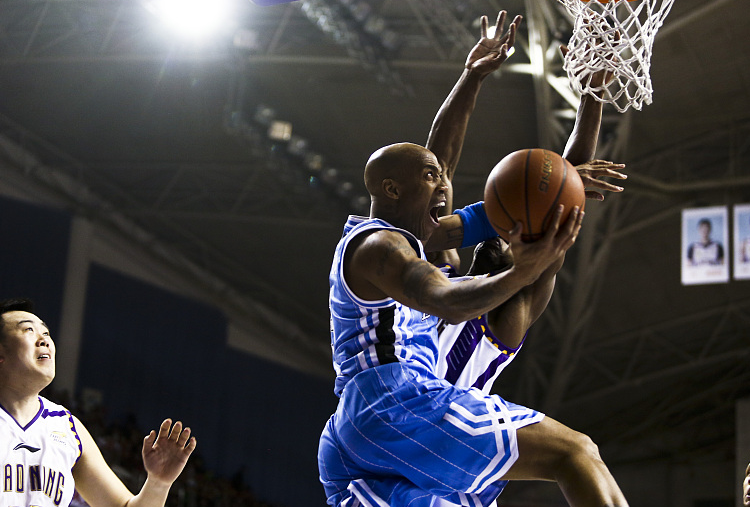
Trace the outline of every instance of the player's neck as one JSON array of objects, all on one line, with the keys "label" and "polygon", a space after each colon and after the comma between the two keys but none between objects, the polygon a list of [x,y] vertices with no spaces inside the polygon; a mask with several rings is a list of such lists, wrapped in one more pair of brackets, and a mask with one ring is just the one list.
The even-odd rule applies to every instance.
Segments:
[{"label": "player's neck", "polygon": [[4,387],[0,392],[0,404],[6,412],[12,416],[21,427],[25,427],[39,412],[40,405],[38,393],[23,393],[12,388]]}]

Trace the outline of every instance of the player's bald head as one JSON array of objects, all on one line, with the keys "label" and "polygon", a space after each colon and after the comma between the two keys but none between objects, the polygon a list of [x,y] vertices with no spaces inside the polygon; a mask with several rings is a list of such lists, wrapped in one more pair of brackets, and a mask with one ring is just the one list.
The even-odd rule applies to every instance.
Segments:
[{"label": "player's bald head", "polygon": [[379,197],[383,194],[382,182],[387,179],[400,180],[411,171],[421,169],[425,154],[430,152],[425,148],[412,143],[397,143],[380,148],[371,155],[366,165],[364,176],[366,188],[372,197]]}]

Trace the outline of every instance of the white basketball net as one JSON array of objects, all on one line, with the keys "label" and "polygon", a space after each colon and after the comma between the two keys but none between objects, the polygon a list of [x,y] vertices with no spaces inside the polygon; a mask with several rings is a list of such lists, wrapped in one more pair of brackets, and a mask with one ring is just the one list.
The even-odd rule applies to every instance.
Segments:
[{"label": "white basketball net", "polygon": [[[580,93],[592,95],[602,102],[613,104],[620,113],[624,112],[631,106],[637,110],[641,109],[643,103],[650,104],[652,100],[652,88],[650,76],[650,65],[654,38],[675,0],[558,0],[574,18],[574,27],[563,66],[567,73],[572,87]],[[614,77],[609,83],[598,86],[590,82],[592,74],[598,71],[610,71]],[[601,92],[600,97],[594,92]]]}]

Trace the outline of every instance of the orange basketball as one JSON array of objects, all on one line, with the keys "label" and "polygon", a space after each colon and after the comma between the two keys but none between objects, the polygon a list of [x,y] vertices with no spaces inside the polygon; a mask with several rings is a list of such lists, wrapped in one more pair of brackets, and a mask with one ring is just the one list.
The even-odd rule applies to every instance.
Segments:
[{"label": "orange basketball", "polygon": [[547,150],[535,148],[516,151],[503,158],[493,169],[488,177],[484,192],[485,210],[491,224],[501,237],[507,241],[509,237],[509,232],[517,221],[523,224],[522,239],[528,243],[540,239],[551,223],[556,208],[560,203],[565,206],[560,224],[564,223],[574,206],[579,206],[582,211],[585,203],[585,192],[583,183],[575,168],[558,154]]}]

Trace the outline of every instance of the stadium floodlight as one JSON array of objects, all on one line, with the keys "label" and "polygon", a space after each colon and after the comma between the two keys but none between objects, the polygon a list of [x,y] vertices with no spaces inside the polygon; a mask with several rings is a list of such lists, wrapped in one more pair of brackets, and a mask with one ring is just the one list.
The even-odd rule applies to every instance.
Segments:
[{"label": "stadium floodlight", "polygon": [[183,37],[195,40],[203,40],[218,30],[230,21],[228,0],[149,0],[145,2],[146,8],[156,16],[173,31]]}]

